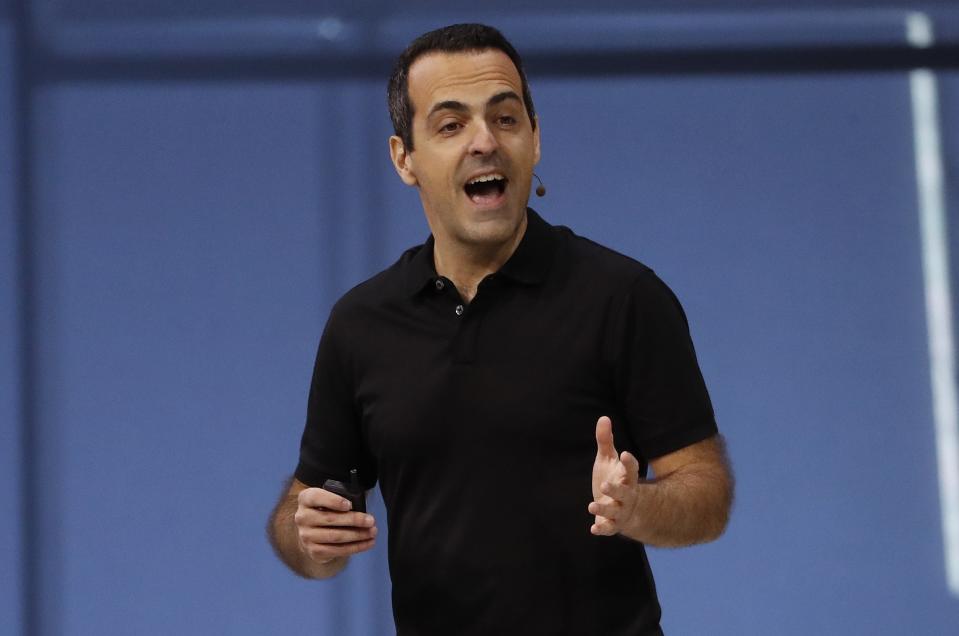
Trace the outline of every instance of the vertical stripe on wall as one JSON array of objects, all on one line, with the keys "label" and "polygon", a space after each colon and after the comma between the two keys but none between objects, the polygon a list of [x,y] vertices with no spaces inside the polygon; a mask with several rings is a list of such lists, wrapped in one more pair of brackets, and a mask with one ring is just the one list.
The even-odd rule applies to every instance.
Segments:
[{"label": "vertical stripe on wall", "polygon": [[[947,582],[953,595],[959,597],[959,402],[957,398],[955,353],[948,243],[946,200],[936,77],[930,69],[917,69],[910,72],[917,184],[922,246],[931,376],[935,423],[943,539]],[[928,17],[920,13],[912,13],[906,19],[906,31],[909,42],[920,49],[931,46],[934,40],[932,25]]]}]

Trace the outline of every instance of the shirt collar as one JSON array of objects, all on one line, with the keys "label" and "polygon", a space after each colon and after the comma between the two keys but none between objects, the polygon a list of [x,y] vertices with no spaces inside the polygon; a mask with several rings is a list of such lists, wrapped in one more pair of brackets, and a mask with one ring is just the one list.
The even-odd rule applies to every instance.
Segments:
[{"label": "shirt collar", "polygon": [[[531,208],[527,208],[527,226],[522,239],[514,252],[497,273],[503,277],[522,284],[536,285],[545,281],[551,264],[554,249],[552,227]],[[426,241],[412,256],[407,266],[407,287],[410,295],[416,295],[428,286],[434,285],[437,278],[433,256],[434,240],[432,234]]]}]

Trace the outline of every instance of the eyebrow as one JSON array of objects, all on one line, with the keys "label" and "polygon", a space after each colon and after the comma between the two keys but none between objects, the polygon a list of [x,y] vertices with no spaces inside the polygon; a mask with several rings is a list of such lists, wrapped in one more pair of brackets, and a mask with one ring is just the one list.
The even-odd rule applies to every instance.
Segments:
[{"label": "eyebrow", "polygon": [[[430,110],[427,116],[427,119],[431,118],[436,112],[443,110],[451,110],[459,112],[469,112],[468,106],[460,101],[452,100],[447,100],[435,104]],[[523,100],[513,91],[503,91],[493,96],[487,101],[486,106],[493,106],[507,100],[515,100],[521,104]]]}]

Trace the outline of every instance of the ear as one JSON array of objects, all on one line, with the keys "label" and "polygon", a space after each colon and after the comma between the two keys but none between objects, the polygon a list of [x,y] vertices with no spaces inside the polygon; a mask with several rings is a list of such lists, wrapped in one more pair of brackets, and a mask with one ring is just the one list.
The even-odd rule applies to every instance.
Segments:
[{"label": "ear", "polygon": [[540,140],[540,125],[539,120],[537,115],[535,118],[536,126],[533,132],[534,156],[534,166],[538,164],[540,160],[541,155]]},{"label": "ear", "polygon": [[392,162],[397,173],[401,179],[406,185],[413,186],[418,185],[418,181],[413,171],[411,154],[407,151],[403,142],[399,136],[394,135],[389,138],[390,153]]}]

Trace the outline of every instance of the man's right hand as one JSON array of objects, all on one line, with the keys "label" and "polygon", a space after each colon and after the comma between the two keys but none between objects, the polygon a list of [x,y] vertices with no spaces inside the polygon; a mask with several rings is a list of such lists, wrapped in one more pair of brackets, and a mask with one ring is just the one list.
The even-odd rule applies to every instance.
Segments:
[{"label": "man's right hand", "polygon": [[297,496],[297,508],[294,519],[300,547],[311,560],[319,564],[327,564],[339,558],[343,558],[371,549],[375,544],[375,538],[378,531],[373,517],[369,514],[351,511],[351,503],[346,499],[323,488],[304,488]]}]

